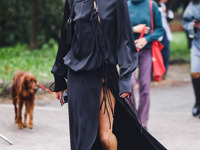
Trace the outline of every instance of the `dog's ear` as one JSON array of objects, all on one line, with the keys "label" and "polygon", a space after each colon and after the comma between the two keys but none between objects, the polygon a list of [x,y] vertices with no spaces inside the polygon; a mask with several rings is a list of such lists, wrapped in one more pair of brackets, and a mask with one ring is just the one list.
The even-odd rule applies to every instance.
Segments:
[{"label": "dog's ear", "polygon": [[25,76],[24,80],[24,84],[22,85],[24,85],[24,89],[28,90],[28,86],[29,82],[27,78]]},{"label": "dog's ear", "polygon": [[25,84],[26,80],[25,82],[25,76],[23,76],[20,78],[19,85],[19,93],[20,93],[24,92],[22,91],[26,89]]}]

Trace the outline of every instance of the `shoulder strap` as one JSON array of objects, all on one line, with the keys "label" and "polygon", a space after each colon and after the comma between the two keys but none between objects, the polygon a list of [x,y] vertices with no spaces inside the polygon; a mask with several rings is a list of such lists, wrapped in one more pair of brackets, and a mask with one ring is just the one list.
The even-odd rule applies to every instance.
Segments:
[{"label": "shoulder strap", "polygon": [[153,0],[150,0],[150,7],[151,21],[151,33],[155,32],[154,31],[154,27],[153,18]]},{"label": "shoulder strap", "polygon": [[72,20],[74,10],[75,6],[77,0],[74,0],[72,6],[68,20],[68,22],[71,22]]}]

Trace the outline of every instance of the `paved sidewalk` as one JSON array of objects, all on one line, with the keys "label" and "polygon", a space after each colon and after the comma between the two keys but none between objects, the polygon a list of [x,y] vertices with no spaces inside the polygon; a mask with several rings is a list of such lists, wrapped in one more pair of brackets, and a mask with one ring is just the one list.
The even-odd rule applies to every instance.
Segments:
[{"label": "paved sidewalk", "polygon": [[[159,84],[155,83],[152,84],[151,95],[151,102],[150,117],[148,129],[151,134],[155,137],[170,150],[200,150],[200,119],[192,117],[191,112],[192,107],[194,102],[194,97],[193,92],[188,73],[182,74],[178,77],[169,72],[169,79]],[[0,103],[0,134],[2,134],[12,141],[14,145],[10,145],[1,139],[0,140],[0,150],[70,150],[69,145],[68,111],[67,109],[67,105],[61,107],[59,103],[54,96],[49,96],[51,97],[44,98],[40,100],[36,100],[36,106],[34,110],[34,125],[35,125],[33,129],[26,128],[22,130],[18,130],[17,126],[14,122],[14,109],[11,101],[7,101],[6,104]],[[173,67],[170,69],[175,69],[179,74],[179,71]],[[138,97],[138,94],[135,95]]]},{"label": "paved sidewalk", "polygon": [[[67,105],[62,107],[59,104],[57,100],[50,100],[52,101],[44,106],[36,106],[34,110],[34,118],[33,122],[34,124],[34,128],[32,129],[26,128],[22,130],[17,129],[17,124],[14,123],[14,110],[13,105],[9,104],[0,104],[0,134],[2,134],[14,143],[11,146],[1,139],[0,140],[0,150],[70,150],[69,145],[69,139],[68,118]],[[37,105],[41,103],[44,104],[43,100],[37,100]]]},{"label": "paved sidewalk", "polygon": [[151,105],[149,125],[149,129],[150,133],[159,139],[161,143],[165,145],[167,149],[172,150],[200,150],[200,119],[192,117],[191,111],[193,106],[194,100],[192,85],[189,83],[184,83],[179,85],[173,86],[168,86],[156,88],[153,88],[151,92]]}]

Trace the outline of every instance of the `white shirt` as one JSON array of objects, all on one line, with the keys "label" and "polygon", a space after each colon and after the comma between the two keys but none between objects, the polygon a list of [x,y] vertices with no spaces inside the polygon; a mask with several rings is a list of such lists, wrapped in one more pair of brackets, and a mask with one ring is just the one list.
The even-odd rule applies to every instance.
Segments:
[{"label": "white shirt", "polygon": [[162,7],[159,7],[159,11],[161,12],[162,19],[162,23],[164,28],[167,35],[168,40],[171,41],[173,37],[172,34],[169,24],[167,20],[167,18],[172,19],[174,18],[174,15],[172,11],[170,10],[168,10],[168,14],[166,13],[166,9],[167,9],[165,4],[162,2],[160,2],[160,6]]}]

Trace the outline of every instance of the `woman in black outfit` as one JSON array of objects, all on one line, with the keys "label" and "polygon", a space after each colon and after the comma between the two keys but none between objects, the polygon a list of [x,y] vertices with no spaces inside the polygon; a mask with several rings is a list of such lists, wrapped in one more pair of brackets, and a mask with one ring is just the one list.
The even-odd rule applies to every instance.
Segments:
[{"label": "woman in black outfit", "polygon": [[[146,131],[141,126],[135,114],[130,109],[123,98],[130,96],[131,91],[130,78],[137,65],[137,53],[134,42],[128,11],[126,0],[111,0],[107,1],[101,0],[96,1],[98,9],[94,9],[94,0],[77,0],[74,7],[73,17],[74,27],[73,39],[71,45],[67,44],[67,33],[65,26],[71,10],[73,7],[73,0],[67,0],[65,6],[63,23],[59,47],[55,63],[52,69],[55,79],[55,91],[59,100],[61,100],[64,89],[68,89],[68,96],[69,100],[68,104],[69,110],[70,136],[71,150],[99,150],[103,149],[108,150],[115,150],[119,149],[126,150],[143,150],[166,149]],[[119,76],[116,67],[118,63],[121,71]],[[68,79],[67,85],[65,79]]]}]

